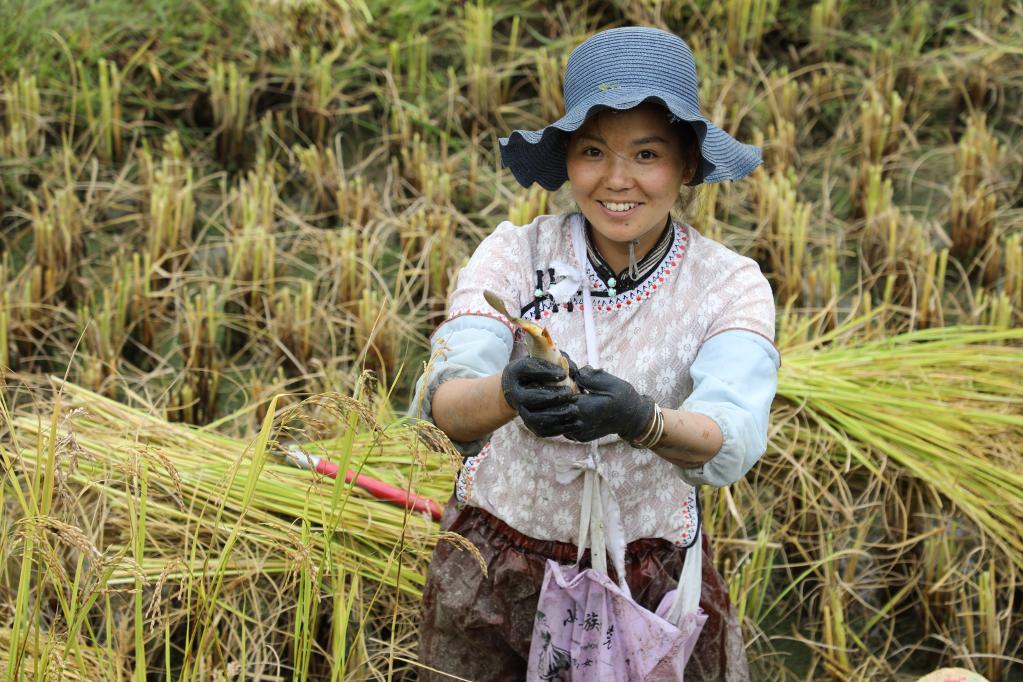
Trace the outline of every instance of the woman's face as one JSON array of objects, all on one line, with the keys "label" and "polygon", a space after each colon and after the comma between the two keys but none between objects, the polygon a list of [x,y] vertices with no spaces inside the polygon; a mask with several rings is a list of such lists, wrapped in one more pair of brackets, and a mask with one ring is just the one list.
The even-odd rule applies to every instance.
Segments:
[{"label": "woman's face", "polygon": [[692,179],[696,166],[693,149],[683,149],[682,137],[668,119],[668,112],[658,105],[644,104],[635,108],[622,111],[603,111],[570,135],[567,156],[567,172],[575,200],[594,230],[598,248],[609,247],[613,250],[626,247],[629,241],[640,239],[640,248],[644,251],[655,243],[679,194],[682,184]]}]

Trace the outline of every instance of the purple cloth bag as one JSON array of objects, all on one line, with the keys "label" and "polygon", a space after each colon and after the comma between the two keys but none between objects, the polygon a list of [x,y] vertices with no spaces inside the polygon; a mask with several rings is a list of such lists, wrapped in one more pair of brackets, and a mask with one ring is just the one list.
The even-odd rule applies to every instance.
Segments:
[{"label": "purple cloth bag", "polygon": [[[621,682],[682,682],[684,670],[707,618],[698,607],[678,615],[677,625],[672,622],[673,610],[679,611],[679,589],[665,594],[655,614],[640,606],[605,574],[591,568],[582,570],[577,566],[562,566],[550,559],[547,563],[535,621],[528,664],[527,680],[564,682],[597,680]],[[687,552],[686,563],[692,564],[690,557],[701,553],[697,542],[694,551]],[[683,570],[683,582],[690,569],[688,565]],[[696,577],[698,591],[700,574],[697,568]]]}]

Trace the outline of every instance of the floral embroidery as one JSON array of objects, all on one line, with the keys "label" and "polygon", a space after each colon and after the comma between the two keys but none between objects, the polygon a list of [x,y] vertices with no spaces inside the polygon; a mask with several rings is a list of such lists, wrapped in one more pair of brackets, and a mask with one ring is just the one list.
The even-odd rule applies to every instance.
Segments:
[{"label": "floral embroidery", "polygon": [[[689,243],[689,231],[679,224],[674,223],[675,236],[671,248],[662,260],[659,266],[650,273],[645,280],[633,289],[608,297],[608,288],[591,266],[587,262],[587,273],[592,292],[598,295],[591,298],[595,310],[599,312],[614,312],[631,307],[647,300],[672,277],[672,273],[680,266]],[[580,303],[582,299],[580,294],[576,298]]]},{"label": "floral embroidery", "polygon": [[693,488],[682,504],[678,512],[681,517],[679,539],[675,541],[675,545],[686,548],[692,546],[696,539],[700,524],[698,490]]},{"label": "floral embroidery", "polygon": [[477,455],[468,458],[464,461],[456,481],[456,499],[458,508],[461,509],[468,503],[471,498],[472,488],[479,465],[490,453],[490,444],[486,443]]},{"label": "floral embroidery", "polygon": [[[674,227],[675,233],[671,249],[667,252],[659,265],[637,287],[610,297],[608,287],[599,277],[587,259],[587,276],[591,289],[591,300],[595,310],[599,312],[614,312],[624,309],[628,309],[647,300],[671,278],[672,274],[682,262],[689,240],[688,231],[676,223]],[[557,304],[551,296],[538,297],[522,310],[525,317],[527,310],[534,319],[545,319],[562,309],[568,312],[583,311],[583,296],[580,291],[574,295],[564,304]]]},{"label": "floral embroidery", "polygon": [[[459,317],[466,315],[482,316],[497,320],[509,328],[514,333],[519,329],[512,324],[508,318],[492,310],[474,309],[462,309],[455,311],[451,311],[444,322],[449,322]],[[435,330],[434,334],[438,333]]]}]

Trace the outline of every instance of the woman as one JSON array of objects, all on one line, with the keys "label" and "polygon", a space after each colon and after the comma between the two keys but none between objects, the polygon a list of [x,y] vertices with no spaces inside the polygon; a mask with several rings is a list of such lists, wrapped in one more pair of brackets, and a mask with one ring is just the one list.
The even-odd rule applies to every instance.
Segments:
[{"label": "woman", "polygon": [[[744,475],[765,450],[767,421],[779,364],[774,338],[774,304],[771,289],[756,263],[703,236],[670,215],[684,185],[740,179],[762,163],[759,149],[739,143],[705,119],[699,111],[695,68],[690,50],[677,36],[655,29],[628,27],[599,33],[572,53],[565,74],[566,116],[540,131],[516,131],[501,141],[502,158],[520,183],[555,190],[568,180],[579,211],[565,216],[541,216],[525,227],[503,223],[482,242],[458,277],[447,318],[432,338],[436,359],[419,383],[415,403],[467,456],[442,524],[473,542],[488,568],[485,576],[475,556],[444,542],[431,563],[425,595],[419,658],[426,666],[471,680],[523,679],[545,559],[574,563],[582,482],[563,473],[597,441],[603,475],[614,493],[627,546],[625,572],[633,598],[651,611],[675,584],[685,555],[699,535],[697,485],[726,486]],[[701,606],[709,617],[686,672],[688,680],[748,680],[742,638],[723,579],[705,559]],[[483,291],[498,293],[508,310],[544,324],[569,359],[587,359],[582,287],[588,287],[602,368],[584,366],[572,373],[580,393],[558,384],[565,370],[525,355],[514,325],[484,302]],[[585,227],[585,255],[574,251],[571,236],[575,224]]]}]

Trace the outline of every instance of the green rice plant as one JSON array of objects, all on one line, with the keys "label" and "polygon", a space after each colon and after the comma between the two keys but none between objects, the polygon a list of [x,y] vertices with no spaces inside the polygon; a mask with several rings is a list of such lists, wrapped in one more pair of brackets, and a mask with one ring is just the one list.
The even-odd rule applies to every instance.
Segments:
[{"label": "green rice plant", "polygon": [[842,0],[819,0],[811,6],[809,24],[809,41],[815,53],[822,57],[831,58],[836,53],[837,47],[835,38],[839,31],[843,11]]},{"label": "green rice plant", "polygon": [[497,112],[502,103],[498,99],[502,90],[494,85],[493,45],[494,10],[481,2],[464,4],[463,31],[462,35],[467,83],[467,99],[474,112],[485,118]]},{"label": "green rice plant", "polygon": [[60,299],[72,304],[79,296],[77,279],[85,253],[84,224],[86,220],[83,207],[72,186],[55,190],[44,190],[42,207],[34,195],[30,195],[32,232],[33,238],[33,259],[35,287],[34,298],[40,302],[53,302]]},{"label": "green rice plant", "polygon": [[277,242],[273,232],[278,199],[276,183],[268,172],[258,172],[253,170],[240,182],[237,190],[232,197],[232,230],[225,243],[228,259],[227,282],[241,286],[247,294],[245,302],[250,309],[260,311],[262,306],[260,302],[274,290],[277,258]]},{"label": "green rice plant", "polygon": [[123,126],[121,94],[122,84],[120,71],[116,64],[101,57],[97,62],[96,71],[97,84],[94,88],[88,79],[86,67],[82,62],[77,62],[78,83],[81,90],[80,95],[85,107],[86,122],[95,145],[97,155],[105,162],[119,161],[122,157],[121,130]]},{"label": "green rice plant", "polygon": [[139,153],[140,168],[144,190],[148,195],[147,254],[151,262],[168,269],[180,268],[191,244],[196,211],[194,192],[193,168],[185,158],[178,134],[172,131],[163,139],[163,154],[157,167],[150,152],[145,146]]},{"label": "green rice plant", "polygon": [[510,205],[508,211],[508,220],[517,225],[527,225],[539,216],[548,212],[549,193],[538,185],[533,185],[523,192],[519,192]]},{"label": "green rice plant", "polygon": [[763,172],[755,175],[754,186],[758,228],[764,236],[771,271],[776,279],[775,294],[779,301],[796,300],[804,291],[804,275],[807,263],[807,243],[811,204],[797,200],[796,189],[797,182],[793,170],[786,173],[780,171],[770,174]]},{"label": "green rice plant", "polygon": [[3,105],[6,132],[0,136],[0,154],[26,162],[32,157],[43,154],[46,148],[45,127],[36,75],[26,75],[25,70],[19,70],[16,79],[0,92],[0,101]]},{"label": "green rice plant", "polygon": [[217,158],[223,163],[230,166],[238,166],[246,155],[246,137],[253,87],[248,77],[239,71],[237,63],[219,61],[210,68],[207,83],[216,131],[215,132]]},{"label": "green rice plant", "polygon": [[962,258],[974,255],[991,240],[1000,236],[1000,229],[997,224],[997,198],[995,190],[999,179],[1001,165],[1004,161],[1004,154],[997,140],[988,129],[985,114],[979,113],[968,117],[966,130],[956,149],[956,173],[953,179],[950,212],[952,255]]},{"label": "green rice plant", "polygon": [[725,33],[726,39],[725,44],[727,48],[724,54],[727,65],[731,68],[739,64],[745,54],[755,54],[759,51],[762,38],[774,24],[779,6],[778,0],[728,0],[725,4],[725,14],[726,22]]}]

